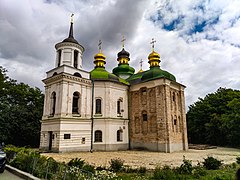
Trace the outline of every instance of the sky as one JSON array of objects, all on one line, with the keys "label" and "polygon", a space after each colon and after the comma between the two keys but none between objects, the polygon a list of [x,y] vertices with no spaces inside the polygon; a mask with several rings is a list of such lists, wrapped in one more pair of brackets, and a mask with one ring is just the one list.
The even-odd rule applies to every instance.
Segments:
[{"label": "sky", "polygon": [[185,85],[186,107],[197,101],[199,97],[203,98],[209,93],[213,93],[220,87],[240,89],[240,0],[117,0],[4,0],[0,0],[0,65],[8,70],[8,76],[20,82],[26,83],[34,87],[38,87],[44,92],[44,85],[41,80],[46,78],[46,72],[54,68],[56,55],[55,44],[65,39],[68,35],[71,14],[74,13],[74,36],[85,49],[83,56],[83,68],[88,71],[94,69],[93,58],[98,51],[98,43],[101,38],[103,52],[106,56],[106,69],[111,72],[113,68],[117,66],[117,54],[122,48],[121,40],[124,34],[125,40],[125,48],[130,54],[130,64],[137,72],[140,67],[139,61],[143,60],[143,69],[148,71],[149,67],[147,56],[151,53],[151,46],[150,42],[153,37],[156,41],[154,50],[159,53],[161,57],[160,67],[176,76],[177,82]]}]

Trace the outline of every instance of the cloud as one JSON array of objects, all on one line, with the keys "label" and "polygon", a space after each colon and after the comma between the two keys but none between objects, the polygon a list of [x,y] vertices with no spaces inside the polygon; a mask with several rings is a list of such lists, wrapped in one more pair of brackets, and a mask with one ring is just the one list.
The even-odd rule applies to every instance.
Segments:
[{"label": "cloud", "polygon": [[123,34],[126,38],[125,49],[130,52],[130,65],[139,71],[139,60],[144,59],[143,67],[146,71],[149,67],[147,57],[151,51],[150,40],[154,37],[157,41],[154,49],[161,54],[161,68],[168,71],[176,76],[178,82],[186,85],[186,104],[190,105],[199,97],[203,97],[207,94],[213,92],[220,87],[226,87],[239,89],[240,85],[239,75],[240,59],[240,13],[238,9],[240,1],[232,0],[198,0],[194,1],[154,0],[145,1],[141,0],[101,0],[97,1],[93,0],[45,0],[33,1],[1,0],[0,5],[0,59],[1,65],[8,69],[10,77],[44,89],[41,80],[45,78],[45,72],[53,68],[55,60],[55,52],[54,45],[68,36],[70,14],[75,13],[74,36],[85,48],[83,56],[83,65],[86,70],[94,69],[93,57],[98,51],[98,42],[100,38],[103,42],[102,49],[107,58],[106,69],[110,71],[117,65],[117,54],[121,49],[121,39]]}]

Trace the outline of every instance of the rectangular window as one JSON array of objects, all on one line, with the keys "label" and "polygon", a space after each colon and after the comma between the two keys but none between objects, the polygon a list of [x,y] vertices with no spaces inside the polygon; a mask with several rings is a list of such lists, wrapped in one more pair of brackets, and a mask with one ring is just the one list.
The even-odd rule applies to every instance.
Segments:
[{"label": "rectangular window", "polygon": [[84,136],[82,139],[82,142],[80,143],[85,144],[85,140],[86,140]]},{"label": "rectangular window", "polygon": [[142,115],[143,117],[143,121],[147,121],[148,120],[147,115],[148,114],[144,114]]},{"label": "rectangular window", "polygon": [[71,134],[64,134],[64,139],[71,139]]}]

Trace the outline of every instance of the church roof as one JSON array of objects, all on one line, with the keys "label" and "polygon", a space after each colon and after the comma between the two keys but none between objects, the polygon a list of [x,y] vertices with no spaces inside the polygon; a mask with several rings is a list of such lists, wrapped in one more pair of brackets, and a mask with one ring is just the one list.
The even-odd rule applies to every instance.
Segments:
[{"label": "church roof", "polygon": [[125,80],[111,73],[110,73],[107,71],[102,67],[97,67],[90,72],[90,76],[91,80],[98,80],[111,81],[126,84],[124,85],[129,85],[129,83]]},{"label": "church roof", "polygon": [[133,75],[135,71],[136,70],[127,64],[119,64],[118,66],[113,69],[113,74],[119,75],[120,74],[126,74]]},{"label": "church roof", "polygon": [[69,35],[68,38],[65,39],[61,42],[69,42],[74,43],[80,45],[76,39],[74,39],[73,32],[73,22],[71,22],[69,31]]}]

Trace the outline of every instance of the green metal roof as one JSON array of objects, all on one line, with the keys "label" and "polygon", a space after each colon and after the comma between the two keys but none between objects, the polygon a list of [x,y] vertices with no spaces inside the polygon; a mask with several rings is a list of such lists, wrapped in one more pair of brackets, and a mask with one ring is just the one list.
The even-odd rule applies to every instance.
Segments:
[{"label": "green metal roof", "polygon": [[113,70],[113,74],[117,75],[118,77],[120,74],[124,74],[133,75],[135,71],[135,69],[131,67],[127,64],[119,64],[117,68],[116,66]]},{"label": "green metal roof", "polygon": [[173,81],[177,81],[176,80],[175,76],[168,72],[161,69],[159,68],[161,67],[151,67],[150,70],[144,71],[140,73],[135,74],[128,78],[127,81],[131,84],[137,84],[139,83],[148,81],[153,80],[160,78],[166,78]]},{"label": "green metal roof", "polygon": [[129,85],[129,83],[125,80],[121,78],[120,78],[113,74],[108,72],[109,71],[104,70],[106,69],[102,67],[97,67],[90,72],[90,76],[91,80],[101,80],[110,81],[122,83],[126,85]]}]

